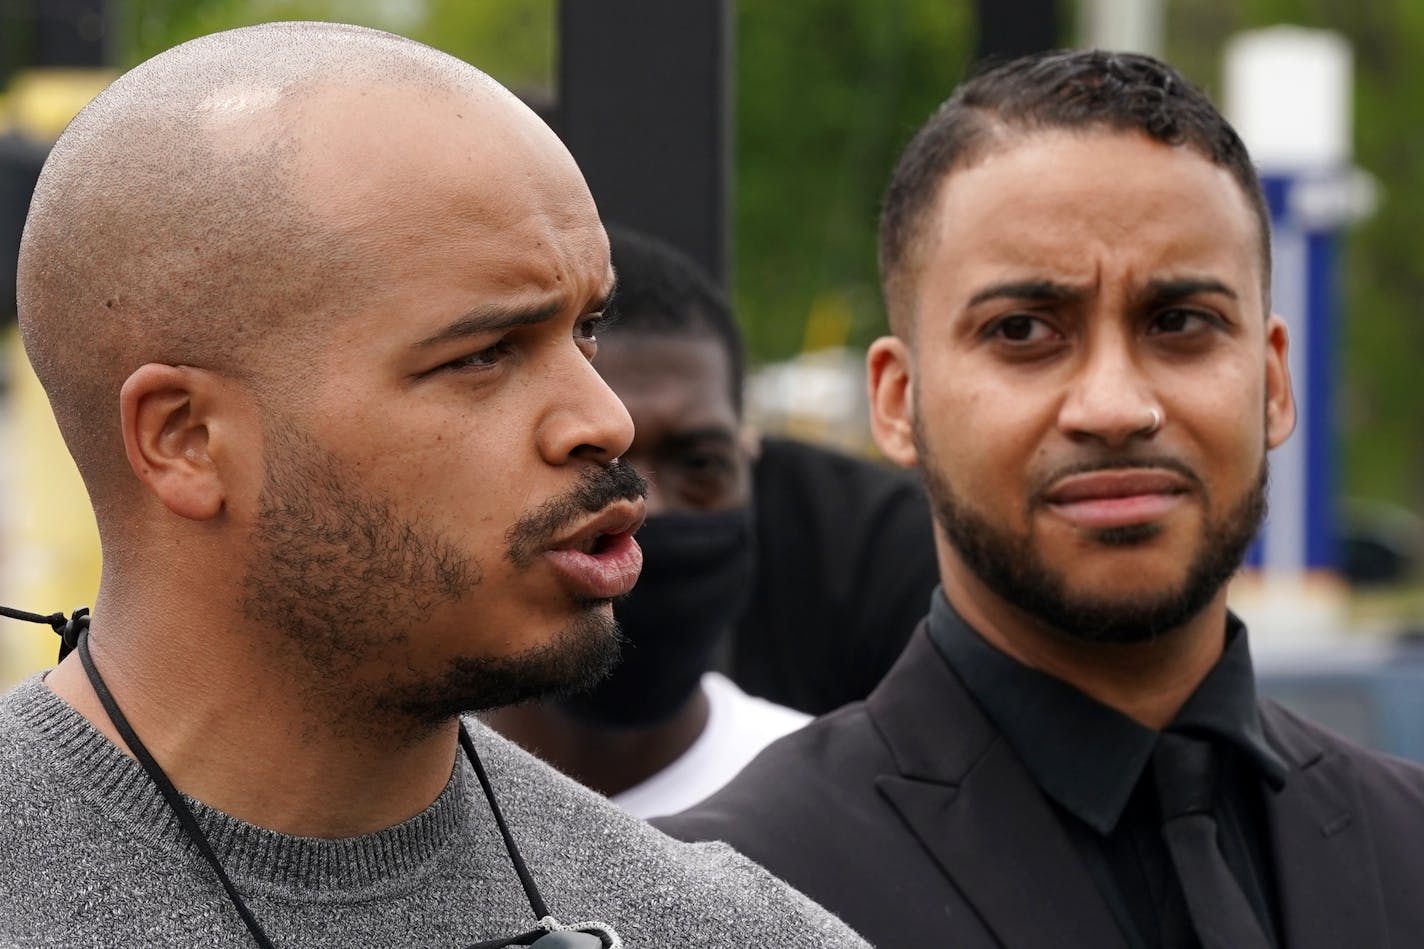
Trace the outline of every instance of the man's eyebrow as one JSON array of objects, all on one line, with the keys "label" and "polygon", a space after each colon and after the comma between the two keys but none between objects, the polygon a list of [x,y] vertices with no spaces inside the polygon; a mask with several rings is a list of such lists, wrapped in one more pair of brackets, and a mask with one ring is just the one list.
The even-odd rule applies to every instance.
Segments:
[{"label": "man's eyebrow", "polygon": [[432,335],[415,343],[415,348],[429,348],[445,343],[491,332],[544,322],[560,312],[565,306],[559,300],[530,306],[512,308],[499,304],[483,304],[465,313]]},{"label": "man's eyebrow", "polygon": [[970,307],[995,299],[1024,300],[1046,302],[1069,302],[1080,299],[1085,295],[1082,289],[1047,280],[1024,280],[1020,281],[1009,281],[991,285],[975,293],[969,300]]},{"label": "man's eyebrow", "polygon": [[1203,294],[1218,294],[1236,300],[1239,296],[1233,289],[1215,278],[1205,277],[1184,277],[1148,281],[1138,295],[1141,304],[1147,307],[1160,306]]},{"label": "man's eyebrow", "polygon": [[[1042,302],[1072,302],[1086,295],[1082,289],[1048,280],[1026,280],[1022,281],[1010,281],[989,286],[975,293],[968,302],[971,307],[995,299],[1023,300]],[[1209,277],[1184,277],[1152,280],[1147,283],[1137,295],[1143,305],[1158,306],[1203,294],[1219,294],[1234,300],[1238,295],[1234,290],[1219,280]]]}]

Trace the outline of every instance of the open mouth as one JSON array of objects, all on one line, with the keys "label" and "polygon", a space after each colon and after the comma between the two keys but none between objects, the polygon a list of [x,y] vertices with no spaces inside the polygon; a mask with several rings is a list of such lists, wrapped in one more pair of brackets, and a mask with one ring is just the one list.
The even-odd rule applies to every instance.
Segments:
[{"label": "open mouth", "polygon": [[596,556],[607,552],[613,548],[620,533],[603,532],[592,537],[584,539],[571,548],[587,555]]},{"label": "open mouth", "polygon": [[644,519],[644,505],[640,501],[615,504],[575,532],[557,541],[545,553],[544,557],[567,588],[580,598],[611,599],[627,594],[632,588],[642,568],[642,552],[632,535]]}]

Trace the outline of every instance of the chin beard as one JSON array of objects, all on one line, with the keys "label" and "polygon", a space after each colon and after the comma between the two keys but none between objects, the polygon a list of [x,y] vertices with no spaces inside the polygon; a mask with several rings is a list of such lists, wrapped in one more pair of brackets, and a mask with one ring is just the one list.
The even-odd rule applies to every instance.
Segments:
[{"label": "chin beard", "polygon": [[[1209,518],[1184,580],[1174,588],[1123,597],[1096,596],[1092,591],[1077,593],[1068,590],[1062,573],[1043,561],[1030,538],[998,527],[957,496],[940,475],[931,456],[921,444],[923,470],[935,517],[960,559],[995,595],[1047,627],[1076,639],[1095,642],[1132,643],[1149,640],[1184,625],[1207,606],[1238,569],[1265,516],[1268,468],[1264,456],[1256,482],[1235,505],[1218,518]],[[1094,536],[1103,546],[1131,547],[1148,541],[1161,532],[1155,524],[1103,530]]]},{"label": "chin beard", "polygon": [[373,707],[417,723],[433,727],[459,714],[477,712],[536,699],[560,697],[590,688],[608,676],[619,660],[621,640],[616,623],[607,611],[591,606],[555,636],[539,646],[511,656],[493,657],[466,656],[454,658],[441,676],[418,682],[387,682],[374,698]]}]

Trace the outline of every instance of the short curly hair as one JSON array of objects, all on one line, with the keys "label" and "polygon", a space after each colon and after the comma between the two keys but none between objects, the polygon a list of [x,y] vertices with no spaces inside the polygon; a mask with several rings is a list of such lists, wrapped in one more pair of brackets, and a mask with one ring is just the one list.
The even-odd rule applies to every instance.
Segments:
[{"label": "short curly hair", "polygon": [[879,228],[879,261],[882,286],[892,329],[903,336],[909,329],[908,289],[918,269],[918,246],[942,181],[952,171],[976,160],[1008,135],[1058,129],[1092,129],[1140,132],[1163,144],[1189,147],[1234,176],[1259,223],[1264,279],[1268,288],[1270,265],[1269,215],[1258,176],[1243,141],[1204,93],[1163,62],[1146,55],[1087,50],[1034,53],[996,66],[964,82],[918,131],[900,157],[884,197]]}]

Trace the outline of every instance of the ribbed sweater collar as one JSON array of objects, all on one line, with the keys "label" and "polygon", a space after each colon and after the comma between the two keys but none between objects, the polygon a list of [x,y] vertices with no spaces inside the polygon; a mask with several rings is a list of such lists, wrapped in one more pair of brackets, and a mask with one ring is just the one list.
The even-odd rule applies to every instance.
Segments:
[{"label": "ribbed sweater collar", "polygon": [[[267,830],[187,798],[229,876],[312,897],[374,887],[399,874],[407,883],[451,840],[482,802],[470,800],[469,789],[474,786],[461,757],[449,783],[429,808],[406,821],[376,833],[335,840],[294,836]],[[33,735],[32,747],[53,775],[56,795],[99,809],[138,845],[167,844],[190,850],[194,859],[200,859],[158,791],[138,763],[123,753],[80,714],[51,691],[38,674],[18,685],[3,701],[2,710]]]}]

